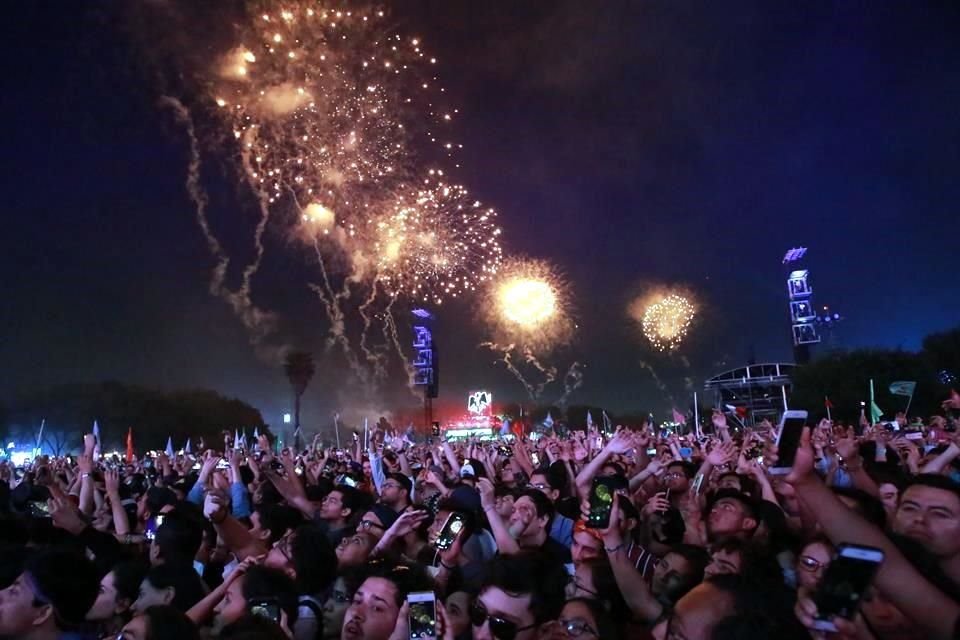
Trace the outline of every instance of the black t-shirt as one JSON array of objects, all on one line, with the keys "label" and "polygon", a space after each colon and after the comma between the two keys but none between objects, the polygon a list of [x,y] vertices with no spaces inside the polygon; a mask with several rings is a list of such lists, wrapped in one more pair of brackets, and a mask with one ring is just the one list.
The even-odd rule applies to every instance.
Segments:
[{"label": "black t-shirt", "polygon": [[564,565],[572,563],[571,549],[567,547],[548,536],[544,544],[540,549],[548,555],[551,559],[555,559],[559,564]]}]

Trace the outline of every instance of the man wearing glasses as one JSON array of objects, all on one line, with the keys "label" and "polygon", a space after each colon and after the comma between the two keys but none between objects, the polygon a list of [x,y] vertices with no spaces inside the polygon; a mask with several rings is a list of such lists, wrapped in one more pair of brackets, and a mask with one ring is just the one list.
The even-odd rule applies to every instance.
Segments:
[{"label": "man wearing glasses", "polygon": [[541,626],[557,619],[563,607],[567,577],[565,567],[544,553],[537,551],[526,551],[512,556],[498,556],[492,563],[479,595],[470,609],[469,614],[474,640],[529,640],[536,637]]},{"label": "man wearing glasses", "polygon": [[413,484],[409,477],[401,473],[389,473],[381,485],[380,490],[380,502],[388,506],[399,514],[407,510],[411,507],[411,495],[413,488]]}]

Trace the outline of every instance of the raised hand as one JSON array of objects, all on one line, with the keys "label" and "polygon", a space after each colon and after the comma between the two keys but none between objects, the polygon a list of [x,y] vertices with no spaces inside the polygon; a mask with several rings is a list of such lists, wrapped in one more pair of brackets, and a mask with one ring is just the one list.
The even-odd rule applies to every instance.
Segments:
[{"label": "raised hand", "polygon": [[729,441],[728,442],[717,444],[713,448],[707,455],[706,459],[712,466],[717,467],[731,462],[737,455],[737,448],[735,442]]},{"label": "raised hand", "polygon": [[665,492],[658,492],[648,500],[643,509],[643,514],[648,516],[654,513],[667,511],[671,506],[670,502],[667,498]]},{"label": "raised hand", "polygon": [[804,427],[802,432],[800,444],[797,451],[792,469],[785,479],[789,484],[798,484],[809,480],[814,477],[815,458],[811,442],[810,427]]},{"label": "raised hand", "polygon": [[219,523],[226,517],[227,513],[226,500],[218,491],[208,491],[204,499],[203,512],[206,518],[215,523]]},{"label": "raised hand", "polygon": [[114,469],[108,469],[104,471],[104,480],[106,495],[112,499],[119,497],[119,484],[120,486],[119,472]]},{"label": "raised hand", "polygon": [[84,529],[86,525],[81,517],[79,510],[66,498],[52,498],[47,501],[48,510],[52,519],[53,525],[66,531],[74,535],[79,535]]},{"label": "raised hand", "polygon": [[728,429],[728,425],[726,416],[723,412],[718,409],[713,409],[711,421],[716,430],[720,431],[721,430]]},{"label": "raised hand", "polygon": [[614,454],[624,454],[635,446],[631,432],[625,430],[619,432],[607,443],[606,448],[609,453]]},{"label": "raised hand", "polygon": [[477,481],[477,488],[480,495],[482,507],[485,511],[489,509],[495,509],[496,505],[495,493],[494,486],[488,478],[481,477]]}]

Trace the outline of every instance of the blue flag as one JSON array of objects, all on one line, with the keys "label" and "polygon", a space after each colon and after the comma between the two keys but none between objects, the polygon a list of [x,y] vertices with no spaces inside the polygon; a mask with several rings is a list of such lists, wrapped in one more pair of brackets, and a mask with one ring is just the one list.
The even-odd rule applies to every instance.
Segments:
[{"label": "blue flag", "polygon": [[890,384],[889,390],[891,394],[913,397],[917,383],[914,381],[897,381]]},{"label": "blue flag", "polygon": [[542,424],[547,428],[549,429],[553,428],[554,422],[554,421],[550,412],[548,411],[547,417],[544,420]]},{"label": "blue flag", "polygon": [[184,448],[185,453],[190,454],[192,454],[191,440],[189,437]]},{"label": "blue flag", "polygon": [[175,458],[175,453],[172,442],[172,438],[168,436],[168,440],[166,445],[165,454],[170,458]]}]

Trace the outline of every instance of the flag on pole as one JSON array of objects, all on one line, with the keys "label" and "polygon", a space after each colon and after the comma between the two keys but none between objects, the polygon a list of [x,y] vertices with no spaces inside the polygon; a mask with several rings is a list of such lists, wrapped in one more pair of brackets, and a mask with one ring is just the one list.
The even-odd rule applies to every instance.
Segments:
[{"label": "flag on pole", "polygon": [[99,426],[97,420],[94,420],[92,431],[95,441],[93,455],[94,462],[100,458],[101,444],[100,435],[100,431]]},{"label": "flag on pole", "polygon": [[549,429],[553,429],[554,421],[552,417],[551,412],[548,411],[547,417],[543,421],[543,426]]},{"label": "flag on pole", "polygon": [[42,448],[43,432],[45,425],[45,419],[41,419],[41,424],[36,440],[34,450],[34,457],[38,456]]},{"label": "flag on pole", "polygon": [[604,428],[604,432],[611,433],[615,430],[614,429],[612,422],[610,418],[606,413],[605,410],[602,410],[602,419]]},{"label": "flag on pole", "polygon": [[172,442],[172,438],[168,436],[168,440],[166,445],[165,454],[170,458],[175,458],[175,453]]},{"label": "flag on pole", "polygon": [[191,439],[188,437],[184,450],[186,454],[192,454]]},{"label": "flag on pole", "polygon": [[870,379],[870,404],[871,424],[877,424],[880,420],[883,412],[879,406],[875,403],[874,384],[873,379]]},{"label": "flag on pole", "polygon": [[889,390],[891,394],[913,397],[917,383],[914,381],[897,381],[890,384]]},{"label": "flag on pole", "polygon": [[134,454],[133,440],[132,431],[132,427],[129,427],[126,439],[126,461],[129,465],[133,462]]},{"label": "flag on pole", "polygon": [[827,413],[827,419],[832,421],[831,411],[834,405],[829,399],[829,397],[825,396],[824,406],[825,406]]},{"label": "flag on pole", "polygon": [[592,418],[592,414],[589,410],[587,413],[586,419],[586,423],[588,430],[593,429],[594,425],[594,422]]},{"label": "flag on pole", "polygon": [[686,425],[686,416],[680,412],[674,407],[672,410],[673,421],[678,424],[682,425]]},{"label": "flag on pole", "polygon": [[239,448],[240,444],[239,445],[240,441],[239,429],[235,429],[235,432],[233,442],[233,447],[234,449]]}]

